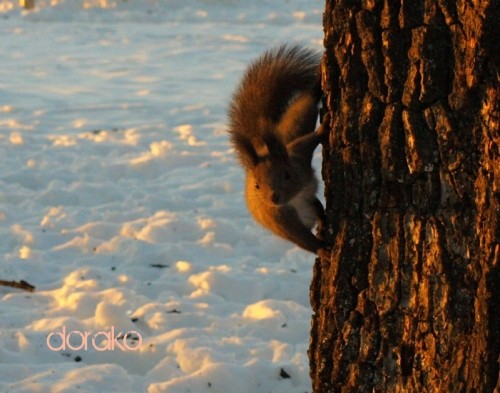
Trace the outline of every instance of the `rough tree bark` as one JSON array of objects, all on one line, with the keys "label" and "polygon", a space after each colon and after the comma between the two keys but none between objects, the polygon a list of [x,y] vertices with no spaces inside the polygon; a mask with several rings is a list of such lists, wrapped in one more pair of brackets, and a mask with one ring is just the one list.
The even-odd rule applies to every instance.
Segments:
[{"label": "rough tree bark", "polygon": [[309,355],[314,392],[437,392],[500,392],[499,368],[500,340],[500,5],[498,0],[327,0],[324,18],[326,52],[323,62],[323,84],[331,117],[329,147],[324,150],[323,176],[325,184],[327,222],[326,235],[333,249],[330,261],[316,261],[311,289],[311,303],[314,311]]}]

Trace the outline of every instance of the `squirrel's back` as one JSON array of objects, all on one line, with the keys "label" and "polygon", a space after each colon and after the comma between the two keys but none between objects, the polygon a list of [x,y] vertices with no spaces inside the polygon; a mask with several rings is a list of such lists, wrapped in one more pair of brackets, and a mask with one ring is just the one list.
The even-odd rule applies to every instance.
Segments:
[{"label": "squirrel's back", "polygon": [[262,138],[263,134],[278,123],[294,98],[298,95],[307,92],[314,95],[321,95],[319,71],[320,54],[312,50],[298,46],[290,46],[285,44],[275,49],[268,50],[249,66],[234,94],[229,107],[229,129],[233,142],[243,135],[254,143],[259,144]]}]

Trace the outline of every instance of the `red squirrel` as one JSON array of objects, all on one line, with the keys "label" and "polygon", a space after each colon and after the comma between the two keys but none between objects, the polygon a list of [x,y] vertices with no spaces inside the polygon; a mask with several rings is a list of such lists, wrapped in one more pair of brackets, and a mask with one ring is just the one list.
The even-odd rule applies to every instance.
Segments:
[{"label": "red squirrel", "polygon": [[320,54],[299,46],[284,45],[265,52],[248,67],[235,91],[228,109],[230,141],[246,173],[246,200],[248,209],[256,221],[272,232],[306,250],[325,257],[330,252],[324,241],[316,237],[311,231],[317,222],[321,226],[324,219],[324,208],[316,196],[318,182],[311,164],[314,150],[325,137],[324,126],[315,129],[318,113],[318,105],[322,94],[320,86]]}]

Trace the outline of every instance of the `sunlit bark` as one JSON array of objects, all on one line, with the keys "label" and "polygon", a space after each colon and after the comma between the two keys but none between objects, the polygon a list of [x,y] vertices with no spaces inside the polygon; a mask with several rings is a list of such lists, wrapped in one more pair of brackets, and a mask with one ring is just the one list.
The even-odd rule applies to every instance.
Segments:
[{"label": "sunlit bark", "polygon": [[326,53],[323,64],[323,83],[331,116],[329,147],[325,149],[323,172],[326,190],[327,238],[332,245],[331,261],[316,261],[311,289],[311,302],[314,312],[309,353],[314,393],[341,392],[468,392],[487,393],[499,391],[500,311],[500,2],[496,0],[444,0],[380,1],[327,0],[324,19]]}]

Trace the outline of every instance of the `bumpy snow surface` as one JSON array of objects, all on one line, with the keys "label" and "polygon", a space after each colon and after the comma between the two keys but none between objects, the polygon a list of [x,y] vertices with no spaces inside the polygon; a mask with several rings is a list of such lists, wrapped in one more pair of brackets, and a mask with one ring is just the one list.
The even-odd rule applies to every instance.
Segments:
[{"label": "bumpy snow surface", "polygon": [[0,0],[0,280],[25,281],[36,287],[34,292],[0,286],[0,392],[35,392],[302,393],[310,391],[307,352],[311,311],[308,294],[314,256],[265,232],[248,216],[243,197],[243,174],[229,145],[226,130],[226,109],[233,90],[246,65],[268,47],[285,42],[300,43],[321,50],[323,1],[169,0],[37,0],[34,10],[22,10],[17,0]]}]

